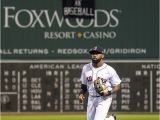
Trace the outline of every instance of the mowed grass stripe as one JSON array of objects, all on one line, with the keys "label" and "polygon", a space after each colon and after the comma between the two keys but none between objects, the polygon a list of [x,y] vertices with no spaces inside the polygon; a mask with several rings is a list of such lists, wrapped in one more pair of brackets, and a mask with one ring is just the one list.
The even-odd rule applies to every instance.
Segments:
[{"label": "mowed grass stripe", "polygon": [[[1,115],[1,120],[86,120],[86,115],[80,114],[70,115],[72,114],[65,115],[67,114],[55,114],[51,115],[43,114],[42,115],[38,114],[34,115],[36,114],[32,115],[31,114],[29,115]],[[117,120],[160,120],[160,118],[159,114],[118,114],[117,116]]]}]

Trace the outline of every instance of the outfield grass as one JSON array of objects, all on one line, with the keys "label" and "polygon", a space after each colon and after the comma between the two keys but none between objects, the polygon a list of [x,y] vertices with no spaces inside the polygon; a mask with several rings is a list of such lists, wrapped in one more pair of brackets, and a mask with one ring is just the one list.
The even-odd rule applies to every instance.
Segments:
[{"label": "outfield grass", "polygon": [[[67,114],[69,115],[63,114],[52,114],[54,115],[48,114],[44,114],[40,115],[40,114],[27,115],[23,115],[19,114],[20,115],[1,115],[1,120],[86,120],[86,116],[82,114],[83,115],[79,114],[73,114],[75,115]],[[117,120],[160,120],[160,116],[157,114],[126,114],[128,115],[124,114],[117,114]]]}]

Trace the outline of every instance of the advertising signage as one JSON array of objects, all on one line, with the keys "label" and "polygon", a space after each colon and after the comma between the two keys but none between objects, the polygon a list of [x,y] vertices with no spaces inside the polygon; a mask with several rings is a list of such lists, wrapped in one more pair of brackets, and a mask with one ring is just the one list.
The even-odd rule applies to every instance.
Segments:
[{"label": "advertising signage", "polygon": [[[22,0],[1,0],[1,46],[0,53],[2,59],[60,59],[89,59],[88,51],[90,48],[97,45],[105,48],[105,55],[107,55],[108,59],[158,59],[159,55],[159,51],[158,24],[159,24],[158,17],[159,15],[158,0],[133,0],[135,1],[121,0],[118,1],[114,0],[100,0],[102,1],[95,0],[94,6],[88,15],[93,16],[88,19],[84,16],[78,17],[78,18],[74,16],[70,18],[64,16],[64,4],[62,0],[42,0],[36,1],[26,0],[20,1]],[[74,11],[67,9],[69,15],[73,14]],[[80,11],[85,13],[87,9],[82,10]],[[80,1],[76,3],[80,6]]]}]

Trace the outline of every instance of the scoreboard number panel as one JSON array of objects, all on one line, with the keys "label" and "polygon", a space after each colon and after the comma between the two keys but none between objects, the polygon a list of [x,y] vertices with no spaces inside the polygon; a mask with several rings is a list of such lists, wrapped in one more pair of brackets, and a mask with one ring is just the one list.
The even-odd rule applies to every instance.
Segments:
[{"label": "scoreboard number panel", "polygon": [[[32,61],[34,62],[24,62],[20,61],[16,63],[14,62],[1,62],[1,108],[2,112],[72,112],[74,111],[79,112],[86,111],[87,102],[81,105],[78,99],[80,88],[80,80],[79,80],[81,72],[83,66],[87,61],[82,62],[76,61],[71,63],[63,61],[59,62],[48,62],[44,61],[40,62]],[[113,101],[111,107],[111,111],[128,112],[158,112],[160,109],[160,102],[159,104],[160,94],[159,90],[160,88],[160,74],[159,65],[158,61],[140,61],[136,62],[128,61],[117,61],[113,62],[109,60],[107,63],[115,68],[120,77],[122,81],[121,86],[121,91],[117,94],[113,94]]]}]

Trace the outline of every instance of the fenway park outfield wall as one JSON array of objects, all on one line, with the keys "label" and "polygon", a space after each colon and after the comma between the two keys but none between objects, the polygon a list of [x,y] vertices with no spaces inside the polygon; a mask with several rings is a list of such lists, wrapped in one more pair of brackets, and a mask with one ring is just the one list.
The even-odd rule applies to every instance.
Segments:
[{"label": "fenway park outfield wall", "polygon": [[60,0],[32,0],[1,0],[1,44],[0,51],[1,59],[0,66],[1,70],[0,83],[1,87],[0,92],[0,100],[1,112],[15,112],[19,113],[28,112],[82,112],[86,111],[86,107],[87,103],[81,104],[79,102],[78,97],[80,89],[80,83],[79,79],[83,65],[90,62],[90,56],[87,51],[92,47],[98,45],[104,47],[105,51],[105,62],[114,67],[122,80],[121,91],[117,95],[113,93],[113,101],[110,110],[114,112],[160,112],[160,78],[159,47],[159,1],[157,0],[100,0],[84,0]]}]

